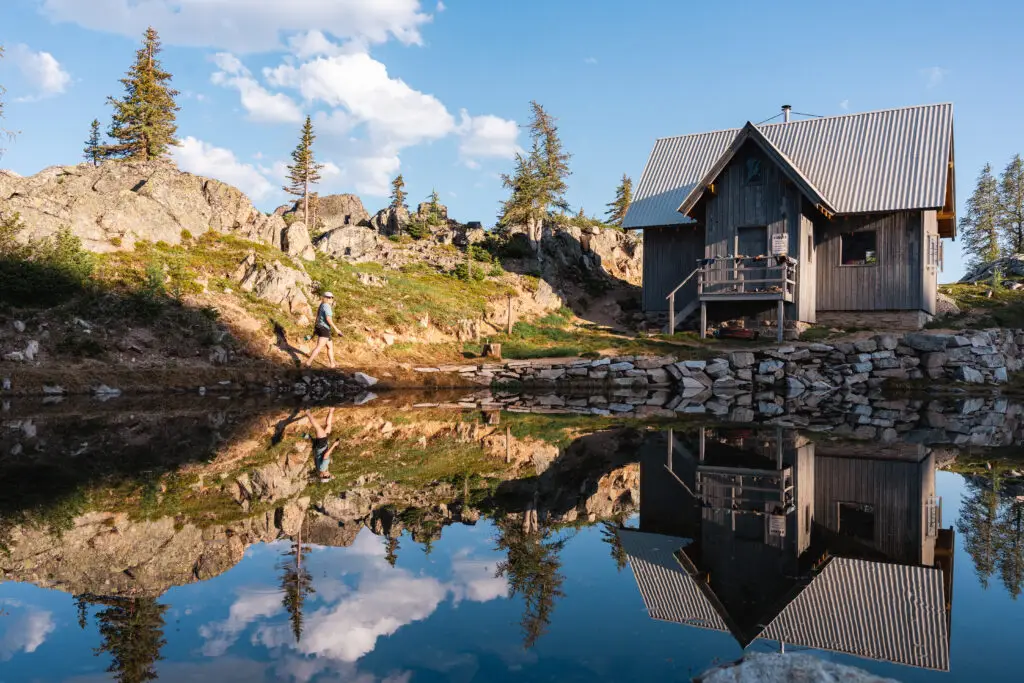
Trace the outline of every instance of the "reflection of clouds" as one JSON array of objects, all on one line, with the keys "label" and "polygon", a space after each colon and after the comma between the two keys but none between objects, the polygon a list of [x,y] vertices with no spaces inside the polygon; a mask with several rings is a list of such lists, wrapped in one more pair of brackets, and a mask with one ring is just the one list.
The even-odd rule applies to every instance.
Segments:
[{"label": "reflection of clouds", "polygon": [[[278,678],[303,683],[322,677],[352,683],[408,683],[411,672],[392,673],[382,680],[369,673],[359,671],[355,662],[374,650],[379,638],[390,636],[406,625],[429,618],[449,595],[455,604],[463,600],[484,602],[507,596],[507,584],[505,578],[495,578],[497,558],[476,558],[468,548],[457,551],[451,558],[451,578],[447,583],[430,576],[416,575],[405,569],[390,566],[385,559],[385,547],[380,538],[364,529],[349,548],[331,550],[332,577],[317,578],[315,585],[318,608],[312,611],[307,603],[301,642],[296,643],[289,623],[275,618],[282,610],[280,592],[244,592],[231,607],[227,621],[202,626],[199,633],[206,641],[201,652],[212,657],[223,655],[250,624],[257,623],[251,640],[273,650],[285,650],[274,667]],[[349,583],[339,580],[340,575],[350,577]]]},{"label": "reflection of clouds", "polygon": [[221,623],[212,623],[200,627],[199,634],[206,640],[201,650],[204,655],[212,657],[222,656],[237,639],[239,635],[248,625],[261,618],[271,617],[282,611],[282,594],[278,591],[243,591],[230,608],[228,619]]},{"label": "reflection of clouds", "polygon": [[[53,617],[52,612],[29,607],[22,613],[18,614],[12,619],[4,619],[6,627],[0,639],[0,661],[7,661],[20,652],[32,653],[45,642],[46,638],[56,627]],[[8,607],[21,608],[21,603],[11,600],[4,602]]]},{"label": "reflection of clouds", "polygon": [[474,602],[485,602],[507,596],[508,591],[507,580],[503,577],[496,577],[498,558],[486,559],[475,559],[471,557],[469,549],[462,549],[452,556],[452,568],[453,580],[451,588],[456,604],[464,598]]}]

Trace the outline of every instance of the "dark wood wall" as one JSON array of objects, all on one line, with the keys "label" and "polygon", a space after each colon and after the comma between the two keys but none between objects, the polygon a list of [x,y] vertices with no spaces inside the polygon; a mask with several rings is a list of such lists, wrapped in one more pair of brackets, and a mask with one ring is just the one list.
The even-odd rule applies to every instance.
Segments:
[{"label": "dark wood wall", "polygon": [[[822,218],[815,221],[817,289],[817,311],[893,310],[908,310],[925,309],[922,293],[924,280],[921,211],[902,212],[842,217],[829,221]],[[872,230],[876,232],[877,264],[862,266],[841,266],[842,234]]]},{"label": "dark wood wall", "polygon": [[[698,259],[702,258],[704,251],[704,230],[696,225],[684,225],[644,229],[643,294],[643,309],[648,312],[668,311],[667,295],[673,289],[696,268]],[[698,278],[694,277],[676,296],[676,310],[680,311],[689,302],[696,298]]]}]

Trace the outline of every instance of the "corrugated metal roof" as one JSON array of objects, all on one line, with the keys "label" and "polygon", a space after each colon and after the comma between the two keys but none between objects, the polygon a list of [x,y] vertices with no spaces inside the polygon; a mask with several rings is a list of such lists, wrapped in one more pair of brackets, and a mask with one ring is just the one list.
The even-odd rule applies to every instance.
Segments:
[{"label": "corrugated metal roof", "polygon": [[675,551],[690,544],[691,540],[664,535],[624,529],[618,531],[622,544],[629,558],[629,562],[648,613],[651,618],[721,631],[729,630],[721,616],[693,578],[687,573],[674,556]]},{"label": "corrugated metal roof", "polygon": [[912,666],[945,671],[949,670],[949,637],[944,603],[942,571],[935,568],[890,564],[835,557],[825,568],[760,634],[760,638]]},{"label": "corrugated metal roof", "polygon": [[[945,103],[764,125],[757,127],[826,198],[838,213],[858,213],[943,207],[944,201],[952,138],[953,104]],[[728,148],[741,129],[735,129],[658,139],[648,160],[624,222],[626,228],[684,224],[692,221],[678,212],[679,205]]]}]

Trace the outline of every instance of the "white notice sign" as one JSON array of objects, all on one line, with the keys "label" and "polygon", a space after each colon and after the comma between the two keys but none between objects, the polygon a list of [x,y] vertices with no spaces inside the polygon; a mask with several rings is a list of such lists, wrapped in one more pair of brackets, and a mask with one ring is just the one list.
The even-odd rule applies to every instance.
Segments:
[{"label": "white notice sign", "polygon": [[787,234],[777,234],[772,236],[771,241],[771,255],[788,255],[788,246],[789,240]]}]

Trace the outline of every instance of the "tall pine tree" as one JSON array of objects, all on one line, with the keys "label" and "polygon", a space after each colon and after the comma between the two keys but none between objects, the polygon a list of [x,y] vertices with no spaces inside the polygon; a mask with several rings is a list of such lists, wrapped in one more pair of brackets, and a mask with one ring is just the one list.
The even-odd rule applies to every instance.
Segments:
[{"label": "tall pine tree", "polygon": [[538,255],[543,221],[554,210],[565,212],[569,209],[565,194],[567,188],[566,179],[571,173],[568,165],[571,155],[564,151],[555,121],[539,103],[531,101],[532,118],[530,123],[531,147],[529,155],[516,154],[516,169],[512,175],[502,175],[503,186],[510,190],[510,196],[503,204],[499,221],[502,225],[525,224],[530,241]]},{"label": "tall pine tree", "polygon": [[137,51],[135,62],[121,80],[126,92],[120,100],[109,96],[108,102],[115,108],[108,134],[113,142],[103,147],[104,157],[138,160],[151,160],[167,157],[171,147],[180,144],[177,139],[176,112],[180,109],[173,100],[179,93],[170,87],[172,75],[163,69],[158,56],[162,50],[157,31],[150,26],[145,33],[142,47]]},{"label": "tall pine tree", "polygon": [[92,162],[94,166],[98,166],[100,161],[103,157],[103,146],[101,142],[100,123],[96,118],[91,122],[89,138],[88,136],[83,152],[83,158]]},{"label": "tall pine tree", "polygon": [[1024,254],[1024,161],[1017,153],[1004,170],[999,183],[998,194],[999,214],[1004,247],[1007,254]]},{"label": "tall pine tree", "polygon": [[1000,206],[997,182],[991,173],[991,164],[986,164],[979,175],[975,189],[968,201],[966,214],[960,218],[959,227],[964,253],[967,257],[968,268],[973,269],[983,264],[999,258],[1000,252],[999,244]]},{"label": "tall pine tree", "polygon": [[406,202],[406,193],[404,190],[405,184],[403,175],[399,174],[392,182],[392,192],[390,196],[390,208],[394,210],[403,209],[408,209]]},{"label": "tall pine tree", "polygon": [[112,661],[108,669],[119,683],[140,683],[157,679],[155,663],[162,659],[160,652],[166,642],[163,637],[164,619],[163,614],[167,607],[158,603],[155,598],[141,598],[107,597],[94,600],[107,608],[95,614],[102,640],[100,647],[96,649],[96,654],[103,652],[109,653]]},{"label": "tall pine tree", "polygon": [[291,155],[293,163],[288,166],[287,184],[283,189],[290,194],[301,197],[303,201],[303,220],[307,223],[307,227],[311,229],[315,226],[310,225],[310,186],[318,183],[321,179],[320,172],[324,165],[316,163],[313,148],[313,143],[315,139],[311,117],[307,116],[300,135],[300,141]]},{"label": "tall pine tree", "polygon": [[609,223],[621,227],[632,200],[632,179],[624,173],[619,185],[616,190],[615,198],[612,203],[607,204],[608,210],[606,214]]},{"label": "tall pine tree", "polygon": [[306,597],[310,594],[315,593],[310,572],[303,566],[302,561],[308,549],[304,547],[299,536],[286,556],[294,559],[285,561],[282,565],[281,587],[283,592],[282,603],[288,613],[293,633],[296,643],[300,642],[304,626],[304,606]]}]

